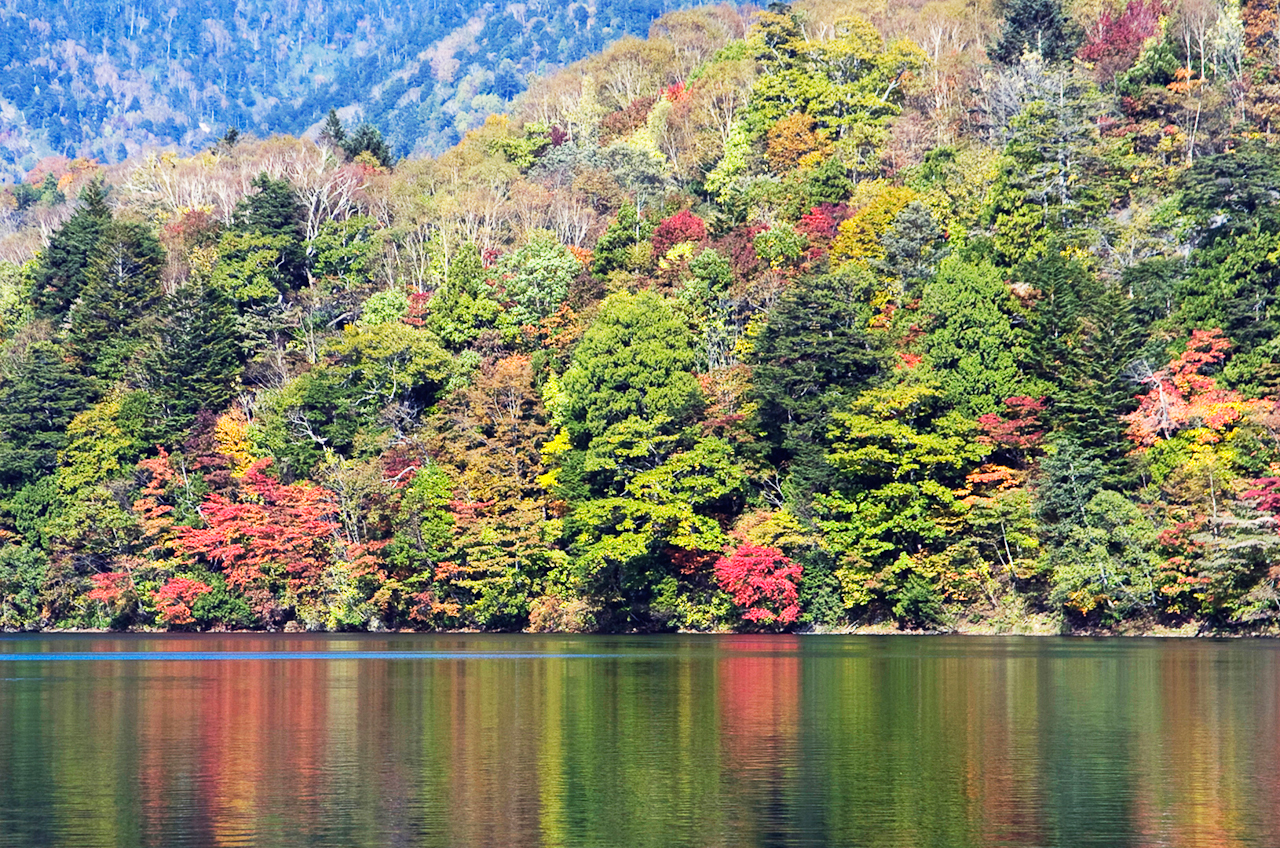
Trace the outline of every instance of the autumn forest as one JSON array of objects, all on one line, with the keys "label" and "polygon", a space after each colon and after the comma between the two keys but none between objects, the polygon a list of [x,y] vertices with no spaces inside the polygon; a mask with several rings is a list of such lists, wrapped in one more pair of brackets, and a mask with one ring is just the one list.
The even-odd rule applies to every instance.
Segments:
[{"label": "autumn forest", "polygon": [[465,120],[443,153],[330,108],[304,138],[231,127],[207,147],[141,151],[119,162],[49,155],[0,196],[0,628],[639,631],[911,630],[976,632],[1273,633],[1280,625],[1280,154],[1271,123],[1280,113],[1280,13],[1262,0],[912,0],[811,0],[759,10],[719,5],[677,10],[561,70],[533,76],[505,113]]}]

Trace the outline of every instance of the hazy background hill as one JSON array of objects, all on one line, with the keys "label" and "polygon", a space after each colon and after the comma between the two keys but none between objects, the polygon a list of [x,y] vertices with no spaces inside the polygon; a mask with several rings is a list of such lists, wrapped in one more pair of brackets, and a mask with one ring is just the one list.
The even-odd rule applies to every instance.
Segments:
[{"label": "hazy background hill", "polygon": [[525,89],[528,77],[591,54],[625,34],[645,34],[653,18],[674,9],[701,4],[699,0],[593,0],[565,3],[536,0],[514,3],[327,0],[323,2],[231,0],[6,0],[0,12],[0,181],[18,179],[46,155],[91,156],[113,163],[151,145],[205,146],[232,126],[261,135],[305,132],[334,106],[348,122],[363,119],[377,125],[398,155],[441,152]]}]

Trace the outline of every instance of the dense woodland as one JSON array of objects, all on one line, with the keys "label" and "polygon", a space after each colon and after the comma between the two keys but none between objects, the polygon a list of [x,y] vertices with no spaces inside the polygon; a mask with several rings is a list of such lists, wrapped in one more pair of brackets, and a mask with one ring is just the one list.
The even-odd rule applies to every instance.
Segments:
[{"label": "dense woodland", "polygon": [[1271,632],[1280,606],[1280,311],[1280,160],[1270,130],[1280,99],[1280,17],[1265,2],[1132,0],[1125,6],[1010,0],[998,11],[967,0],[890,7],[815,1],[756,12],[723,6],[681,11],[561,72],[533,80],[509,115],[492,116],[439,157],[397,160],[378,131],[331,115],[318,142],[232,133],[197,155],[153,154],[112,166],[68,159],[3,194],[13,226],[0,247],[0,628],[762,630],[876,626],[914,629]]},{"label": "dense woodland", "polygon": [[265,136],[278,131],[300,135],[335,107],[348,121],[359,117],[377,127],[398,155],[442,152],[525,89],[529,77],[591,55],[622,36],[644,35],[655,17],[690,4],[688,0],[591,0],[566,3],[525,0],[505,4],[400,0],[396,2],[220,0],[6,0],[0,4],[0,176],[17,182],[45,156],[91,157],[114,163],[155,145],[203,146],[217,139],[228,125]]}]

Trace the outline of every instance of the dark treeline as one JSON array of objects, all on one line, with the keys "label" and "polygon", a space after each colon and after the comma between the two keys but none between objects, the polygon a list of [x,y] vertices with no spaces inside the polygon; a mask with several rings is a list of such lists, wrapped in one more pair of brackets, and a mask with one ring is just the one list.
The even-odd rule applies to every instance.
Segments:
[{"label": "dark treeline", "polygon": [[1009,0],[998,14],[968,3],[861,9],[820,1],[748,15],[725,7],[682,11],[558,74],[534,80],[510,116],[492,116],[440,157],[398,160],[378,131],[330,117],[319,142],[229,134],[205,154],[139,158],[106,170],[76,161],[7,192],[15,225],[0,272],[0,627],[439,628],[601,630],[838,628],[874,624],[929,629],[1270,630],[1279,606],[1280,320],[1274,301],[1280,264],[1280,160],[1269,133],[1280,90],[1280,18],[1264,3],[1135,0],[1120,8],[1063,8],[1053,0]]}]

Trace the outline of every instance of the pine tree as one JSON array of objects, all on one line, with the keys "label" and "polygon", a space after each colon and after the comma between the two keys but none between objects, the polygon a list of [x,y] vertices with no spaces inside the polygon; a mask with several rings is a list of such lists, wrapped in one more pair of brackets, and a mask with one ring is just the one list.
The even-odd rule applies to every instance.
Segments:
[{"label": "pine tree", "polygon": [[89,383],[75,371],[60,348],[51,342],[38,341],[29,345],[11,377],[0,389],[0,489],[10,494],[28,483],[53,473],[57,466],[57,454],[66,444],[66,427],[75,415],[89,406],[92,399]]},{"label": "pine tree", "polygon": [[950,252],[944,241],[944,233],[935,221],[929,208],[919,201],[912,201],[899,212],[881,240],[885,252],[883,258],[875,261],[875,266],[884,274],[899,281],[902,293],[909,297],[919,293],[920,286],[935,273],[938,263]]},{"label": "pine tree", "polygon": [[121,376],[130,357],[141,344],[141,326],[162,296],[159,277],[164,251],[147,226],[131,222],[113,221],[103,227],[85,272],[85,283],[79,299],[71,308],[68,339],[90,374],[101,379],[112,380]]},{"label": "pine tree", "polygon": [[160,308],[160,322],[152,338],[152,350],[143,365],[144,380],[159,414],[162,435],[168,445],[178,443],[202,410],[222,410],[231,399],[241,367],[234,312],[221,292],[212,287],[189,282],[167,298]]},{"label": "pine tree", "polygon": [[757,422],[772,447],[773,464],[788,468],[792,482],[803,499],[808,493],[826,487],[831,471],[824,457],[831,414],[851,402],[882,371],[883,359],[879,346],[866,329],[870,319],[867,288],[874,284],[868,279],[834,274],[813,276],[800,281],[782,294],[751,356],[754,400],[758,403]]},{"label": "pine tree", "polygon": [[319,139],[338,149],[342,149],[346,138],[346,131],[335,109],[331,108],[326,117],[324,125],[319,135]]},{"label": "pine tree", "polygon": [[106,193],[101,181],[94,181],[83,189],[80,197],[81,207],[53,236],[48,247],[41,253],[34,273],[35,283],[32,301],[34,314],[38,317],[60,319],[79,296],[84,285],[88,264],[103,230],[112,217],[106,205]]},{"label": "pine tree", "polygon": [[1037,53],[1047,62],[1069,61],[1083,40],[1083,33],[1066,12],[1060,0],[1009,0],[999,40],[987,51],[990,60],[1006,65],[1017,64],[1025,52]]},{"label": "pine tree", "polygon": [[367,153],[376,160],[379,165],[389,168],[395,164],[396,158],[379,130],[369,123],[362,123],[352,134],[346,137],[339,143],[348,159],[355,159],[363,153]]}]

